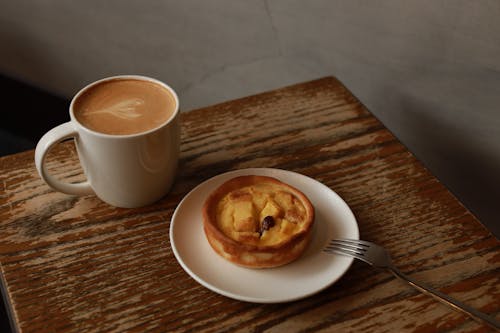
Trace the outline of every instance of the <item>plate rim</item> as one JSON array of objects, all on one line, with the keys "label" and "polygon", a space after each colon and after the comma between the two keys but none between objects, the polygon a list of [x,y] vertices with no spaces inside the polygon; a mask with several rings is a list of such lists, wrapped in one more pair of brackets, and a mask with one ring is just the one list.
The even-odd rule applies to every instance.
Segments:
[{"label": "plate rim", "polygon": [[251,172],[274,173],[289,173],[299,177],[305,177],[308,181],[312,181],[324,187],[334,194],[346,207],[354,222],[353,226],[355,229],[356,236],[351,238],[359,239],[359,226],[356,218],[349,205],[344,200],[344,199],[333,190],[324,184],[313,178],[297,172],[284,169],[263,167],[258,167],[254,168],[247,168],[232,170],[215,175],[201,182],[188,192],[181,200],[175,209],[170,221],[169,232],[169,236],[170,246],[177,262],[191,278],[206,288],[216,293],[236,300],[248,302],[265,304],[290,302],[305,298],[318,293],[332,285],[345,275],[352,265],[355,259],[351,257],[347,258],[349,262],[342,273],[335,279],[321,287],[294,297],[268,298],[246,296],[237,294],[221,289],[206,281],[197,274],[182,260],[182,256],[179,252],[175,243],[174,227],[177,216],[185,201],[207,183],[226,176],[251,173]]}]

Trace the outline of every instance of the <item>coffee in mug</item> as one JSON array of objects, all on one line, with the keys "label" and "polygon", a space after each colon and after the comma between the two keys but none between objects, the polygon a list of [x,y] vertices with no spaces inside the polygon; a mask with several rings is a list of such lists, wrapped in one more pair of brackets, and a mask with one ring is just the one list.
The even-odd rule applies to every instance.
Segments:
[{"label": "coffee in mug", "polygon": [[[173,184],[178,162],[180,142],[179,107],[178,98],[174,90],[161,81],[142,76],[127,75],[102,79],[87,86],[75,95],[70,105],[70,121],[53,128],[40,139],[35,151],[35,165],[43,180],[54,189],[69,194],[80,195],[95,194],[104,201],[117,207],[139,207],[155,202],[167,193]],[[85,182],[75,184],[63,182],[50,175],[45,165],[45,159],[52,146],[68,138],[74,138],[80,162],[87,178]]]},{"label": "coffee in mug", "polygon": [[169,90],[158,84],[153,82],[134,79],[126,79],[122,78],[101,82],[84,91],[73,104],[74,115],[78,122],[89,129],[106,134],[119,135],[135,134],[155,128],[166,122],[174,114],[176,107],[176,100]]}]

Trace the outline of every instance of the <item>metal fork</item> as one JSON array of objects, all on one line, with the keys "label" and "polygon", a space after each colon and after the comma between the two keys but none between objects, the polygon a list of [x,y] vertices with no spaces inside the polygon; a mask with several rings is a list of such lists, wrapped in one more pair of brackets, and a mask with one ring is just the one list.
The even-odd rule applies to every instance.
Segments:
[{"label": "metal fork", "polygon": [[500,329],[500,322],[488,315],[466,305],[461,302],[426,285],[416,281],[398,270],[392,263],[391,257],[384,248],[373,243],[361,240],[347,239],[334,239],[322,250],[327,253],[335,253],[350,256],[363,261],[377,268],[383,268],[388,270],[398,278],[408,283],[415,288],[423,293],[428,295],[445,304],[468,315],[477,320],[483,321],[492,327],[498,330]]}]

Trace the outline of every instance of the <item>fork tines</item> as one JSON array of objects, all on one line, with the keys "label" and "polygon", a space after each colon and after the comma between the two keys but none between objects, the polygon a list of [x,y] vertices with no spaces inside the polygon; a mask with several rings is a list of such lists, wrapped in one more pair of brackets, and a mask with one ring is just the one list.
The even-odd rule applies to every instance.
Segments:
[{"label": "fork tines", "polygon": [[333,252],[343,254],[347,254],[353,256],[363,256],[369,247],[369,243],[361,240],[349,239],[332,239],[329,243],[324,249],[325,252]]}]

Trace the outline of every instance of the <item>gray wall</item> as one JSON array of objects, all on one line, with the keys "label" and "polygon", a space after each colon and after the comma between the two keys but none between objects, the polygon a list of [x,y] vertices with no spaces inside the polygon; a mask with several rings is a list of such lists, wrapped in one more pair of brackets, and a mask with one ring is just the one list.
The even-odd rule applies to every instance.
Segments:
[{"label": "gray wall", "polygon": [[253,1],[215,0],[161,1],[157,0],[69,1],[0,0],[0,72],[35,84],[54,93],[68,97],[89,82],[108,75],[131,73],[150,75],[168,82],[178,91],[184,111],[195,108],[327,75],[336,75],[403,143],[485,223],[499,234],[500,192],[500,0],[394,1],[269,0]]}]

